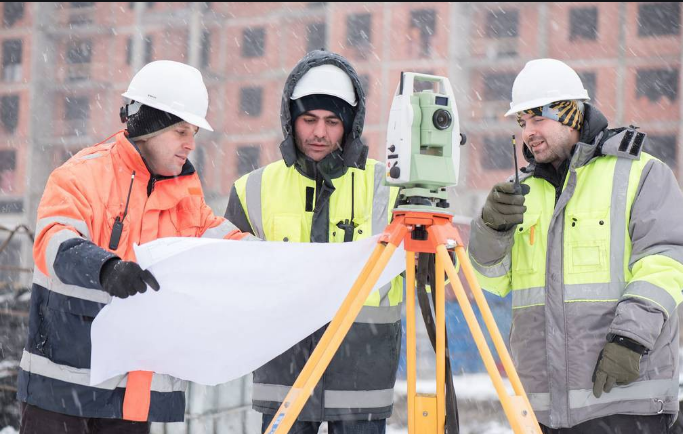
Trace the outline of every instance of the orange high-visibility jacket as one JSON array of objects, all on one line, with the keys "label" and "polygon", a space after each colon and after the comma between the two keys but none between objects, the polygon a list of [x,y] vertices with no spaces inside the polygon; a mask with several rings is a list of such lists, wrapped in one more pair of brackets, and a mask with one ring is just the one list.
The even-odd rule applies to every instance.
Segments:
[{"label": "orange high-visibility jacket", "polygon": [[[215,215],[205,202],[199,179],[188,160],[178,177],[152,177],[136,147],[120,131],[112,143],[100,144],[84,149],[51,174],[39,206],[34,249],[35,266],[29,324],[29,337],[20,365],[18,396],[20,400],[47,410],[83,417],[121,418],[164,422],[183,421],[185,383],[170,376],[138,372],[112,379],[95,387],[89,387],[90,349],[90,326],[98,311],[111,300],[111,296],[102,290],[99,277],[101,267],[107,260],[117,257],[135,261],[133,243],[140,244],[164,237],[182,236],[241,239],[245,235],[228,221]],[[118,245],[113,251],[108,248],[116,219],[122,220],[123,227]]]}]

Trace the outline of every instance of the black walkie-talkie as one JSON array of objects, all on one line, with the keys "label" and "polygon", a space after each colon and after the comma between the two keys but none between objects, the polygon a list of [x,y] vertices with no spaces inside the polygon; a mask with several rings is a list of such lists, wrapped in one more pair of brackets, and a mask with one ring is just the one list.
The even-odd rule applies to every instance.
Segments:
[{"label": "black walkie-talkie", "polygon": [[351,216],[350,220],[346,219],[337,223],[337,228],[344,230],[344,242],[349,242],[353,241],[354,234],[356,226],[357,226],[354,222],[354,210],[355,206],[354,201],[355,179],[353,171],[351,174]]},{"label": "black walkie-talkie", "polygon": [[512,136],[512,143],[513,155],[515,175],[514,190],[516,194],[521,194],[522,190],[519,179],[519,175],[518,162],[516,150],[516,139],[514,133]]},{"label": "black walkie-talkie", "polygon": [[134,180],[135,176],[135,172],[134,170],[131,177],[131,181],[123,215],[123,217],[117,216],[114,222],[110,238],[109,247],[110,250],[115,250],[118,248],[123,228],[123,221],[127,214],[128,207],[133,185]]},{"label": "black walkie-talkie", "polygon": [[111,250],[116,250],[118,247],[123,228],[123,223],[119,216],[117,216],[113,225],[112,231],[110,239],[109,248]]}]

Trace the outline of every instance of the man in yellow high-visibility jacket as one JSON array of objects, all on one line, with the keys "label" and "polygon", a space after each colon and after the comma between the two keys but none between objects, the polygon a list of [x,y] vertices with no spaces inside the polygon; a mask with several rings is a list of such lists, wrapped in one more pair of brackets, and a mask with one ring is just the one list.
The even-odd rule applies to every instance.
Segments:
[{"label": "man in yellow high-visibility jacket", "polygon": [[506,182],[495,185],[478,217],[473,222],[469,250],[482,287],[501,296],[513,291],[513,320],[510,342],[512,357],[544,433],[563,434],[592,433],[666,433],[678,410],[678,319],[675,307],[680,303],[683,280],[683,196],[670,168],[647,153],[647,135],[633,128],[607,129],[607,119],[592,105],[578,75],[569,66],[552,58],[529,61],[514,81],[510,115],[516,115],[524,138],[524,155],[530,164],[520,173],[521,186]]},{"label": "man in yellow high-visibility jacket", "polygon": [[[295,67],[287,79],[283,93],[281,119],[285,139],[280,146],[283,159],[248,174],[236,181],[231,193],[226,214],[240,229],[270,241],[307,242],[348,242],[381,233],[389,221],[398,190],[383,185],[385,171],[383,164],[367,158],[368,148],[361,141],[365,112],[365,95],[358,76],[346,59],[334,53],[317,50],[307,54]],[[291,430],[301,434],[316,433],[322,421],[328,421],[329,433],[383,433],[393,406],[393,390],[400,351],[402,286],[395,278],[393,283],[371,294]],[[285,396],[325,331],[323,327],[254,372],[253,408],[263,414],[263,431],[267,428]]]}]

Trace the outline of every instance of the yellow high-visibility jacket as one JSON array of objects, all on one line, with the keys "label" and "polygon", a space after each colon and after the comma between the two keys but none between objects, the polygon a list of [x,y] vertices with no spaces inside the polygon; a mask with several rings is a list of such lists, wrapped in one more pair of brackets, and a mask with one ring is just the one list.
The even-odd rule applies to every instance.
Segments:
[{"label": "yellow high-visibility jacket", "polygon": [[[531,165],[523,176],[523,182],[530,186],[523,223],[506,232],[498,232],[486,226],[480,216],[473,221],[469,252],[482,287],[503,296],[511,291],[513,299],[513,321],[510,340],[512,358],[540,423],[553,428],[571,427],[590,419],[615,414],[676,414],[678,410],[678,318],[675,309],[680,302],[683,284],[683,196],[671,171],[664,163],[641,151],[648,143],[632,129],[608,130],[604,129],[589,143],[577,143],[564,183],[558,190],[545,179],[534,176],[535,164]],[[592,392],[592,374],[608,333],[625,336],[645,346],[650,351],[641,358],[639,380],[626,386],[617,386],[597,399]],[[587,104],[587,121],[595,123],[596,109]],[[602,143],[605,133],[612,136]]]}]

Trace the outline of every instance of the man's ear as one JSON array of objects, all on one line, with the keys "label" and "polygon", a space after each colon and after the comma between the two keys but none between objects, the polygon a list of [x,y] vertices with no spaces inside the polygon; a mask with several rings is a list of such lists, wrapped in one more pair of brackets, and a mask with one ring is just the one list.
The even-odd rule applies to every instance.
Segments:
[{"label": "man's ear", "polygon": [[146,148],[147,139],[137,140],[137,138],[134,142],[135,146],[137,147],[140,152],[144,152],[144,151]]},{"label": "man's ear", "polygon": [[570,134],[572,134],[576,140],[579,140],[581,136],[581,129],[579,129],[567,126],[570,130]]}]

